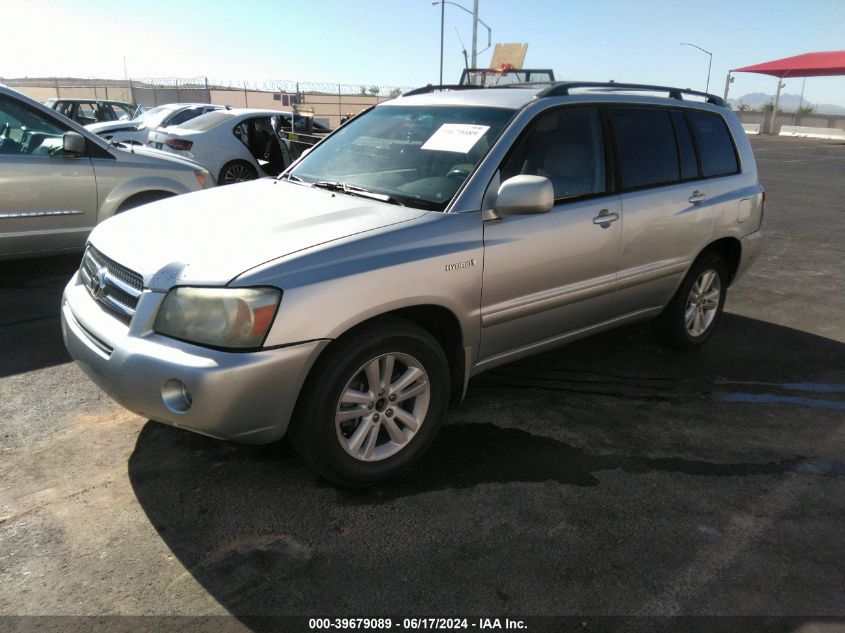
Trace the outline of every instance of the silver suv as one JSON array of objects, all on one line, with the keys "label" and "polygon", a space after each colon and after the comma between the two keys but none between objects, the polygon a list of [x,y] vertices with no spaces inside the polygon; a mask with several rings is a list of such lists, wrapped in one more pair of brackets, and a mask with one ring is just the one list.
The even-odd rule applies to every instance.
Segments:
[{"label": "silver suv", "polygon": [[624,323],[655,318],[665,339],[676,347],[693,348],[705,342],[717,327],[729,285],[748,268],[762,247],[763,196],[752,151],[739,122],[719,97],[670,88],[614,84],[562,83],[543,89],[422,89],[374,107],[334,132],[280,176],[154,203],[141,215],[116,216],[93,231],[80,269],[66,287],[61,314],[66,346],[90,377],[126,408],[155,420],[211,436],[250,443],[271,443],[287,432],[304,459],[326,478],[344,485],[362,485],[395,475],[420,457],[434,439],[449,403],[460,400],[470,377],[488,369]]},{"label": "silver suv", "polygon": [[14,90],[0,85],[0,231],[0,259],[50,254],[83,249],[89,233],[97,223],[119,212],[161,198],[213,186],[214,181],[207,171],[190,161],[145,149],[130,151],[112,146],[74,122]]}]

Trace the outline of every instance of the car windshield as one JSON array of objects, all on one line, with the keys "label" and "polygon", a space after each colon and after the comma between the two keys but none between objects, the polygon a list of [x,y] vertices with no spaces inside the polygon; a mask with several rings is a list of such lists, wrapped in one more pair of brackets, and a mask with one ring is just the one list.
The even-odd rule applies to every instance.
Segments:
[{"label": "car windshield", "polygon": [[514,110],[484,107],[442,106],[379,106],[351,121],[308,154],[288,176],[292,180],[309,184],[353,187],[384,195],[404,205],[439,210],[444,210],[462,184],[514,115]]}]

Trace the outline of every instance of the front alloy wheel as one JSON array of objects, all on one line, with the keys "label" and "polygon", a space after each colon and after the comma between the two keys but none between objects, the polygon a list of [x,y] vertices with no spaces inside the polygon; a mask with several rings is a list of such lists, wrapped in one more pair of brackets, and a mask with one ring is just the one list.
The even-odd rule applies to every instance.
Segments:
[{"label": "front alloy wheel", "polygon": [[396,476],[418,460],[434,440],[447,408],[451,382],[449,366],[441,344],[425,329],[404,319],[391,316],[380,318],[348,332],[325,350],[310,373],[299,397],[289,431],[290,438],[297,451],[311,467],[332,482],[346,486],[364,486]]},{"label": "front alloy wheel", "polygon": [[354,458],[366,462],[383,460],[404,449],[417,433],[425,419],[430,399],[429,380],[425,370],[417,359],[409,355],[394,352],[381,355],[372,359],[359,368],[342,392],[335,417],[335,425],[338,440],[345,451]]}]

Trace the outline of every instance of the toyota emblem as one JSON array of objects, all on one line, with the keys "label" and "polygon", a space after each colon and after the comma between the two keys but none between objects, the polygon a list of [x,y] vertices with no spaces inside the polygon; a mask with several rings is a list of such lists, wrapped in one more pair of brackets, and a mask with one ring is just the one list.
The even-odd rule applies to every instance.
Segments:
[{"label": "toyota emblem", "polygon": [[94,298],[99,299],[105,290],[107,269],[105,267],[101,267],[92,275],[89,284],[89,289]]}]

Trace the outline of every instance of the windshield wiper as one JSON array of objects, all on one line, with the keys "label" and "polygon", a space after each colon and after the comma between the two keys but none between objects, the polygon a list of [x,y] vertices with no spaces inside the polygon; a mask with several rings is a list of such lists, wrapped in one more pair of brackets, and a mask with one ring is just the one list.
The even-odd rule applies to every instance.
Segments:
[{"label": "windshield wiper", "polygon": [[322,188],[330,191],[343,193],[349,195],[363,197],[401,206],[406,206],[401,202],[390,195],[374,192],[364,188],[348,184],[338,181],[318,181],[311,184],[312,186]]},{"label": "windshield wiper", "polygon": [[289,181],[301,183],[305,183],[305,181],[300,177],[291,173],[287,174],[279,175],[279,180],[284,179]]}]

